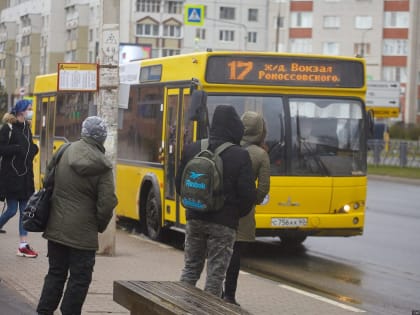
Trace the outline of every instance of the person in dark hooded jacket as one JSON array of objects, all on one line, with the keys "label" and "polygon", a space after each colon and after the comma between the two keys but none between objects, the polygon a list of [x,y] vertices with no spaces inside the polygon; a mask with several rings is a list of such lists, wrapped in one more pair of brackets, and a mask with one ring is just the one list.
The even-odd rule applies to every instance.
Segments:
[{"label": "person in dark hooded jacket", "polygon": [[[264,200],[269,191],[270,185],[270,163],[268,153],[263,149],[266,133],[266,127],[264,119],[261,114],[251,111],[246,111],[241,118],[245,128],[244,135],[240,144],[249,152],[252,163],[254,177],[257,182],[257,191],[256,204],[261,204]],[[239,223],[237,236],[231,260],[228,268],[224,285],[224,300],[231,303],[238,305],[235,298],[240,267],[240,260],[241,252],[245,242],[251,242],[255,240],[255,230],[256,226],[255,217],[255,205],[250,213],[240,219]]]},{"label": "person in dark hooded jacket", "polygon": [[[225,200],[223,208],[218,211],[204,213],[186,208],[186,217],[187,221],[184,256],[185,263],[181,276],[181,281],[194,285],[199,280],[207,257],[207,276],[204,290],[221,298],[223,282],[233,249],[239,218],[248,214],[252,209],[256,196],[256,189],[250,156],[247,151],[239,145],[244,132],[244,127],[238,115],[232,106],[224,105],[218,105],[215,110],[210,130],[209,143],[209,149],[214,152],[217,147],[226,142],[235,143],[219,155],[223,161],[223,180]],[[201,150],[201,142],[197,141],[184,147],[180,164],[176,177],[176,185],[177,193],[180,193],[182,174],[186,164]]]},{"label": "person in dark hooded jacket", "polygon": [[24,229],[22,221],[22,216],[29,198],[34,192],[33,160],[39,150],[33,141],[32,134],[29,121],[32,119],[32,101],[23,99],[18,101],[12,109],[10,113],[6,113],[3,118],[3,125],[0,130],[0,154],[1,158],[0,169],[0,197],[6,201],[7,207],[0,217],[0,233],[6,233],[3,227],[19,210],[20,214],[19,221],[19,228],[20,244],[16,255],[23,257],[36,258],[38,254],[31,248],[27,242],[27,238],[28,232]]},{"label": "person in dark hooded jacket", "polygon": [[[64,152],[56,167],[54,179],[54,188],[51,200],[50,216],[43,237],[48,240],[48,253],[49,269],[45,279],[40,299],[37,308],[38,314],[53,314],[57,308],[62,297],[60,310],[63,315],[73,315],[80,314],[91,282],[96,252],[98,248],[98,232],[101,233],[105,230],[113,215],[113,210],[117,204],[112,166],[111,162],[105,156],[104,142],[107,136],[107,125],[100,117],[92,116],[85,119],[82,125],[81,139],[71,144]],[[53,164],[51,161],[47,167],[47,173],[51,170]],[[66,282],[66,288],[64,294],[63,293]]]}]

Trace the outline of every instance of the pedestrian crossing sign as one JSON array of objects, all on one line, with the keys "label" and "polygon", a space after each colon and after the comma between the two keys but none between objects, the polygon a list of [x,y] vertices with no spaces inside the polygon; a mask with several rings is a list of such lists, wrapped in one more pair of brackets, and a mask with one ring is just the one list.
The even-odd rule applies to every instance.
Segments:
[{"label": "pedestrian crossing sign", "polygon": [[204,23],[204,5],[185,5],[184,10],[184,24],[187,25],[198,26],[202,26]]}]

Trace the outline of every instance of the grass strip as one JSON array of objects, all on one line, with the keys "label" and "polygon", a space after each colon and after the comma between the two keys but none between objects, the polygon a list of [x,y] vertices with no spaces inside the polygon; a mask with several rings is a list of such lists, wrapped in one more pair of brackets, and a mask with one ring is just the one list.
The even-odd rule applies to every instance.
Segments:
[{"label": "grass strip", "polygon": [[420,179],[420,168],[404,167],[393,166],[373,165],[368,165],[368,175],[378,175],[389,176],[407,178],[416,179]]}]

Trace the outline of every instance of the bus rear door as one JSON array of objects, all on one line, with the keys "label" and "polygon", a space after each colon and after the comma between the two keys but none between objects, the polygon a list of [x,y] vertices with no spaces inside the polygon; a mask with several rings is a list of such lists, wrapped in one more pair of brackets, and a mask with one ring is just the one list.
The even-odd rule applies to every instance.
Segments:
[{"label": "bus rear door", "polygon": [[39,164],[41,177],[40,179],[41,181],[45,174],[46,168],[48,162],[51,158],[53,153],[54,139],[54,131],[56,100],[56,96],[38,96],[37,116],[38,114],[37,123],[40,127],[36,129],[39,131]]}]

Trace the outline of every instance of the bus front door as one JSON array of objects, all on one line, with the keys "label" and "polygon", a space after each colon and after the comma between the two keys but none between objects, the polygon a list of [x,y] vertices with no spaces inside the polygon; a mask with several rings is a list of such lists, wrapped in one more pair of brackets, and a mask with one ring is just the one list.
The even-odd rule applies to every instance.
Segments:
[{"label": "bus front door", "polygon": [[184,113],[188,111],[189,101],[189,88],[171,88],[167,89],[165,114],[164,169],[165,174],[164,185],[165,204],[162,217],[167,222],[172,222],[176,227],[181,227],[186,224],[185,217],[185,212],[180,209],[175,187],[175,181],[176,171],[178,167],[182,151],[182,143],[190,142],[192,134],[189,122],[184,122]]}]

